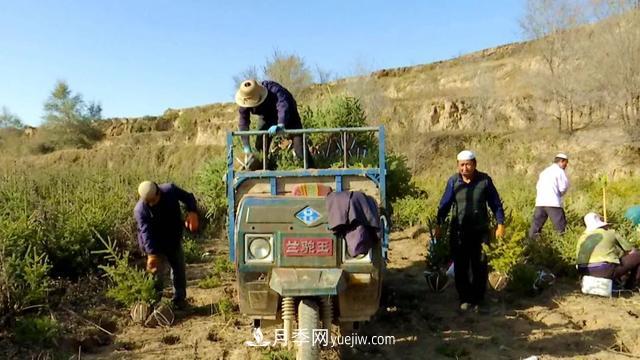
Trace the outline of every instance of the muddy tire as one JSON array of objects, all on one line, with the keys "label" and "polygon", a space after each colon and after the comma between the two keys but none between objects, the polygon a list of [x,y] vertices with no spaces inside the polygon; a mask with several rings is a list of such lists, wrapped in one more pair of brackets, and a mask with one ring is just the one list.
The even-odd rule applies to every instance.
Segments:
[{"label": "muddy tire", "polygon": [[[318,360],[320,353],[319,344],[314,344],[312,336],[313,336],[313,330],[319,328],[319,314],[318,305],[312,300],[304,299],[300,301],[298,308],[298,327],[299,333],[304,333],[304,335],[300,335],[299,341],[296,344],[297,351],[296,354],[296,360]],[[308,341],[300,341],[304,339]]]}]

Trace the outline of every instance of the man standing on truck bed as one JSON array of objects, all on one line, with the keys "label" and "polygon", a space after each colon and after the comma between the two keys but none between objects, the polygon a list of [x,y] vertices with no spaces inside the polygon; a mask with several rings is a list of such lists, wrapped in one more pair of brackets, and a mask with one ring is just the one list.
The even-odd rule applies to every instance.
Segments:
[{"label": "man standing on truck bed", "polygon": [[[476,170],[476,158],[473,152],[466,150],[457,154],[457,163],[458,173],[448,179],[437,213],[436,240],[440,237],[441,231],[440,227],[444,222],[453,206],[450,230],[450,245],[451,255],[454,263],[455,283],[460,300],[460,310],[485,311],[484,300],[488,278],[488,263],[481,244],[489,244],[489,217],[487,206],[490,207],[497,220],[496,237],[503,237],[505,232],[504,223],[504,212],[501,200],[490,176]],[[468,274],[471,267],[471,280]]]},{"label": "man standing on truck bed", "polygon": [[[142,251],[147,254],[147,270],[154,275],[156,282],[156,292],[161,295],[163,287],[162,280],[163,269],[166,263],[170,265],[174,290],[172,302],[175,307],[180,308],[186,306],[186,282],[184,253],[182,246],[182,227],[186,226],[192,232],[197,231],[199,222],[197,212],[197,206],[195,196],[172,183],[160,184],[150,181],[143,181],[138,188],[140,199],[135,206],[134,213],[138,230],[138,243]],[[186,206],[187,212],[186,221],[183,223],[180,201]]]},{"label": "man standing on truck bed", "polygon": [[[259,115],[258,130],[266,130],[269,134],[266,141],[266,148],[268,153],[272,136],[285,129],[302,129],[302,122],[297,108],[297,104],[293,96],[285,87],[274,81],[265,80],[259,83],[255,80],[250,79],[242,82],[235,96],[235,101],[239,107],[239,131],[249,130],[250,114]],[[294,153],[298,159],[303,160],[303,151],[307,151],[307,168],[315,168],[314,162],[307,149],[303,149],[303,142],[301,133],[292,136]],[[242,140],[244,153],[248,155],[252,152],[248,137],[244,136]],[[263,137],[257,135],[255,145],[257,152],[263,152]]]}]

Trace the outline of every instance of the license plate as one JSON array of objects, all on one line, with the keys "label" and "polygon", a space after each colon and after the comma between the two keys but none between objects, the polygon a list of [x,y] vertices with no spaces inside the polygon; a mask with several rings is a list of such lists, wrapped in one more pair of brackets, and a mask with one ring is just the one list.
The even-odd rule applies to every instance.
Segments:
[{"label": "license plate", "polygon": [[284,256],[333,256],[333,242],[332,238],[284,238]]}]

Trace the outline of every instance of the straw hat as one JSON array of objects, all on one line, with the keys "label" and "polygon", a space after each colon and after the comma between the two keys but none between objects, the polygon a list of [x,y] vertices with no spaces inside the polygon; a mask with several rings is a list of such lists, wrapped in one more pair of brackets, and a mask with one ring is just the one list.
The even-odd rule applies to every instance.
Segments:
[{"label": "straw hat", "polygon": [[235,101],[239,106],[244,107],[255,107],[261,104],[266,98],[268,93],[267,89],[256,81],[257,80],[250,80],[246,80],[241,83],[239,88],[235,95]]}]

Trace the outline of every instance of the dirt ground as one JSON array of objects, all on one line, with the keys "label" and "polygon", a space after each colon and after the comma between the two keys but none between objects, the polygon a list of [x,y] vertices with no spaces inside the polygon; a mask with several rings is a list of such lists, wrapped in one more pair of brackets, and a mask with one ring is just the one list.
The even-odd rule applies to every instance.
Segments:
[{"label": "dirt ground", "polygon": [[[388,270],[386,274],[384,304],[375,318],[361,327],[360,334],[369,336],[382,335],[395,337],[395,344],[382,346],[361,346],[340,349],[344,359],[449,359],[453,358],[480,359],[523,359],[533,356],[543,359],[619,359],[640,358],[640,295],[636,295],[614,298],[601,298],[582,295],[574,281],[562,280],[540,295],[530,298],[513,298],[507,294],[490,293],[491,313],[487,315],[475,314],[460,315],[457,311],[457,295],[452,283],[442,294],[429,293],[423,275],[426,238],[422,236],[415,239],[396,232],[392,237]],[[266,359],[270,353],[275,360],[275,351],[246,347],[243,342],[251,340],[251,320],[236,314],[232,316],[213,315],[212,304],[234,292],[231,281],[216,289],[208,290],[196,288],[197,279],[205,274],[206,264],[189,265],[188,273],[189,283],[188,294],[194,307],[177,315],[177,321],[170,329],[150,328],[133,325],[120,328],[112,344],[101,348],[93,354],[82,354],[82,359]],[[338,359],[338,350],[324,350],[323,359]],[[265,339],[274,339],[273,326],[264,326]]]}]

